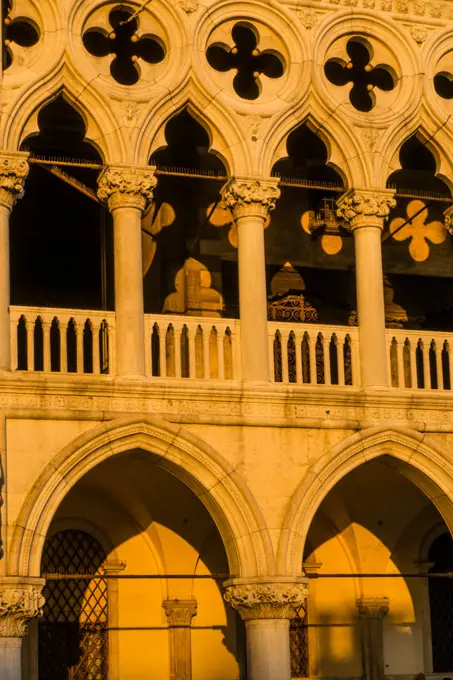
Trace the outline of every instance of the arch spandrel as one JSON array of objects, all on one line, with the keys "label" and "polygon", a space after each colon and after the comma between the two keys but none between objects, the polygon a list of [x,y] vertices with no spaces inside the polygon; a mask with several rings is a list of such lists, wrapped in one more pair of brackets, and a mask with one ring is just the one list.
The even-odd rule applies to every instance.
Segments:
[{"label": "arch spandrel", "polygon": [[277,572],[284,574],[299,574],[301,570],[303,550],[308,531],[317,510],[329,491],[347,474],[364,463],[384,455],[395,461],[394,466],[414,483],[428,496],[440,513],[451,531],[453,531],[453,466],[445,452],[436,445],[429,437],[416,431],[403,428],[389,428],[384,426],[368,429],[352,435],[326,452],[321,457],[308,471],[289,503],[283,523],[277,557]]},{"label": "arch spandrel", "polygon": [[79,437],[55,456],[42,472],[24,502],[14,529],[9,558],[9,571],[14,574],[39,575],[41,555],[45,539],[55,512],[70,489],[90,470],[103,461],[120,454],[139,449],[154,457],[156,465],[163,467],[186,483],[204,504],[219,529],[228,556],[230,573],[240,576],[252,576],[274,573],[274,556],[267,528],[257,504],[239,473],[215,450],[184,429],[157,418],[128,417],[114,420],[98,426]]}]

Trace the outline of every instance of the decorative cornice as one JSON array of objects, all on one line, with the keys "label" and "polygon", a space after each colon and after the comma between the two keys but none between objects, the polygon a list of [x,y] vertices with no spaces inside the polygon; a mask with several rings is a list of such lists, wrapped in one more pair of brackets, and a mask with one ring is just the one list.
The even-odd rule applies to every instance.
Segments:
[{"label": "decorative cornice", "polygon": [[387,597],[376,597],[368,598],[364,597],[362,598],[358,598],[356,602],[359,618],[382,618],[389,612],[389,601]]},{"label": "decorative cornice", "polygon": [[225,590],[224,597],[225,601],[238,611],[243,621],[262,619],[290,619],[294,617],[297,609],[304,606],[308,594],[307,579],[302,579],[289,581],[284,579],[244,581],[240,579],[234,579],[224,584]]},{"label": "decorative cornice", "polygon": [[394,198],[394,190],[378,189],[351,189],[344,193],[337,202],[337,215],[350,225],[351,230],[361,227],[368,226],[375,226],[383,228],[383,223],[388,217],[391,209],[396,206],[396,201]]},{"label": "decorative cornice", "polygon": [[23,197],[25,180],[29,172],[29,166],[27,159],[29,154],[24,152],[0,152],[0,205],[11,211],[16,201]]},{"label": "decorative cornice", "polygon": [[225,209],[230,210],[235,218],[241,217],[247,215],[257,213],[260,217],[265,218],[269,212],[273,211],[281,192],[278,188],[279,178],[262,178],[232,177],[221,190],[222,201],[222,205]]},{"label": "decorative cornice", "polygon": [[157,183],[154,166],[111,165],[106,167],[102,172],[98,179],[98,196],[101,201],[108,202],[109,210],[112,211],[120,207],[135,207],[144,211],[147,205],[153,198],[153,191]]},{"label": "decorative cornice", "polygon": [[33,618],[40,615],[45,601],[41,591],[45,581],[41,579],[35,579],[35,582],[28,582],[24,580],[10,578],[0,582],[0,638],[15,638],[22,637],[26,634],[28,621]]},{"label": "decorative cornice", "polygon": [[197,613],[197,601],[194,599],[169,599],[163,601],[162,605],[168,620],[169,627],[190,627],[192,619]]}]

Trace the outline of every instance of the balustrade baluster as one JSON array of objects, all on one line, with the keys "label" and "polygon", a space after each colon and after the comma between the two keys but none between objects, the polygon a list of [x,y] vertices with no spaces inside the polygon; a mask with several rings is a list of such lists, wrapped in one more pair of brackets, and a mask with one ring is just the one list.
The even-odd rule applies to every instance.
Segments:
[{"label": "balustrade baluster", "polygon": [[75,328],[76,332],[76,340],[77,362],[77,374],[84,374],[84,367],[83,336],[84,326],[83,322],[79,319],[77,319]]},{"label": "balustrade baluster", "polygon": [[342,333],[341,335],[337,334],[337,346],[336,344],[338,367],[338,383],[341,387],[345,385],[345,376],[344,353],[344,345],[345,337]]},{"label": "balustrade baluster", "polygon": [[422,348],[423,364],[424,386],[424,390],[431,390],[431,383],[430,360],[430,341],[428,341],[424,338],[422,338]]},{"label": "balustrade baluster", "polygon": [[310,374],[310,384],[317,384],[317,377],[316,354],[316,343],[317,337],[314,331],[309,334],[309,352]]},{"label": "balustrade baluster", "polygon": [[27,371],[34,371],[34,356],[35,352],[34,347],[34,331],[35,323],[34,321],[26,320],[27,344]]},{"label": "balustrade baluster", "polygon": [[43,368],[44,372],[51,372],[51,355],[50,338],[51,322],[47,321],[42,321],[43,339]]},{"label": "balustrade baluster", "polygon": [[10,338],[11,360],[11,371],[14,371],[18,369],[18,337],[19,319],[15,319],[11,314],[10,319]]},{"label": "balustrade baluster", "polygon": [[296,383],[301,384],[303,379],[302,374],[302,361],[301,350],[302,336],[296,328],[294,342],[295,340],[295,354],[296,376]]},{"label": "balustrade baluster", "polygon": [[281,347],[282,369],[282,383],[289,383],[288,357],[288,343],[289,333],[287,333],[285,328],[282,329],[284,330],[280,330],[281,336]]},{"label": "balustrade baluster", "polygon": [[398,388],[404,388],[405,386],[404,360],[403,354],[404,346],[404,340],[401,338],[396,338],[397,342],[397,348],[396,346],[397,354],[397,360],[398,382]]},{"label": "balustrade baluster", "polygon": [[92,352],[93,370],[93,374],[98,375],[100,374],[100,355],[99,336],[100,332],[99,323],[97,322],[92,324]]},{"label": "balustrade baluster", "polygon": [[411,388],[416,390],[418,386],[417,371],[416,353],[417,349],[417,342],[414,337],[410,342],[409,355],[410,353],[410,362],[411,384]]},{"label": "balustrade baluster", "polygon": [[152,363],[152,356],[153,348],[152,344],[153,340],[153,331],[154,325],[149,319],[148,321],[145,316],[145,322],[144,326],[145,330],[145,343],[146,347],[145,352],[145,376],[153,376]]},{"label": "balustrade baluster", "polygon": [[174,323],[174,341],[175,363],[175,378],[181,378],[182,374],[181,357],[181,347],[182,329],[182,325],[179,323]]},{"label": "balustrade baluster", "polygon": [[60,373],[68,373],[67,343],[67,331],[69,319],[60,320]]},{"label": "balustrade baluster", "polygon": [[[330,354],[330,346],[331,336],[323,335],[323,341],[322,339],[323,346],[324,368],[324,385],[331,385],[331,377]],[[353,377],[354,375],[354,368],[353,370]]]},{"label": "balustrade baluster", "polygon": [[207,325],[203,329],[203,334],[202,338],[203,344],[203,361],[204,375],[204,379],[210,379],[211,375],[210,358],[210,336],[211,330]]},{"label": "balustrade baluster", "polygon": [[442,349],[443,345],[441,340],[435,342],[435,351],[436,367],[437,383],[439,391],[444,389],[443,373],[442,364]]},{"label": "balustrade baluster", "polygon": [[218,366],[218,376],[219,380],[225,380],[224,350],[224,344],[225,328],[221,328],[217,327],[217,344]]},{"label": "balustrade baluster", "polygon": [[165,329],[163,324],[158,325],[159,341],[159,373],[160,377],[167,377],[166,343],[166,334]]}]

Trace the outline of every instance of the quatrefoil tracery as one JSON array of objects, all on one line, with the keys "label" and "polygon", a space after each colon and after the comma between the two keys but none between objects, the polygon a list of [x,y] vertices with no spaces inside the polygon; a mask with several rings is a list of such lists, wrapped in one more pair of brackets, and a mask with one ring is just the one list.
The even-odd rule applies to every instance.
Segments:
[{"label": "quatrefoil tracery", "polygon": [[327,79],[336,86],[343,86],[349,83],[353,84],[349,94],[350,103],[358,110],[364,112],[369,112],[375,106],[375,96],[373,91],[376,87],[384,91],[394,90],[395,84],[394,79],[386,67],[372,65],[370,51],[366,45],[358,39],[350,39],[345,47],[350,60],[346,63],[342,60],[334,58],[328,60],[324,68]]},{"label": "quatrefoil tracery", "polygon": [[160,42],[153,36],[141,36],[137,35],[138,25],[138,20],[131,8],[118,7],[111,10],[109,20],[112,30],[108,35],[102,28],[88,29],[83,36],[83,43],[89,53],[97,57],[105,57],[111,54],[115,55],[110,66],[110,73],[117,82],[124,85],[132,85],[138,82],[140,75],[140,71],[138,67],[138,60],[141,59],[150,64],[160,63],[165,58],[165,52]]},{"label": "quatrefoil tracery", "polygon": [[2,13],[4,25],[3,38],[3,67],[5,70],[10,67],[13,61],[13,53],[9,46],[14,43],[22,47],[31,47],[37,43],[39,39],[39,33],[37,29],[31,21],[24,18],[11,19],[10,15],[12,10],[13,3],[12,0],[2,0]]},{"label": "quatrefoil tracery", "polygon": [[260,51],[258,47],[259,41],[259,35],[253,28],[238,22],[232,29],[231,33],[234,44],[231,48],[222,44],[213,44],[207,49],[206,56],[211,67],[220,72],[225,72],[235,69],[236,73],[233,80],[233,87],[235,91],[241,98],[253,100],[258,98],[261,91],[260,76],[264,75],[270,78],[281,78],[284,72],[284,60],[283,56],[270,50]]}]

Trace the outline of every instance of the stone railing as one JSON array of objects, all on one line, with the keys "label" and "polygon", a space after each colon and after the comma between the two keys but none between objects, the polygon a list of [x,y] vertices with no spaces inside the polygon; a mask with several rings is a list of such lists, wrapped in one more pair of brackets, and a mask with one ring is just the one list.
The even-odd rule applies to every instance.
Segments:
[{"label": "stone railing", "polygon": [[301,323],[268,322],[271,377],[275,382],[318,385],[338,385],[343,386],[360,384],[360,378],[358,358],[358,328],[354,327],[333,326]]},{"label": "stone railing", "polygon": [[166,378],[187,378],[225,380],[237,380],[241,378],[238,335],[239,323],[233,319],[197,317],[185,317],[173,315],[145,315],[146,367],[147,376]]},{"label": "stone railing", "polygon": [[453,334],[438,332],[405,330],[401,329],[388,329],[387,332],[389,369],[392,387],[400,388],[434,390],[451,390],[453,375]]},{"label": "stone railing", "polygon": [[34,308],[11,306],[10,311],[11,355],[11,369],[16,370],[86,374],[115,374],[114,359],[115,355],[114,340],[115,316],[114,312],[44,308]]}]

